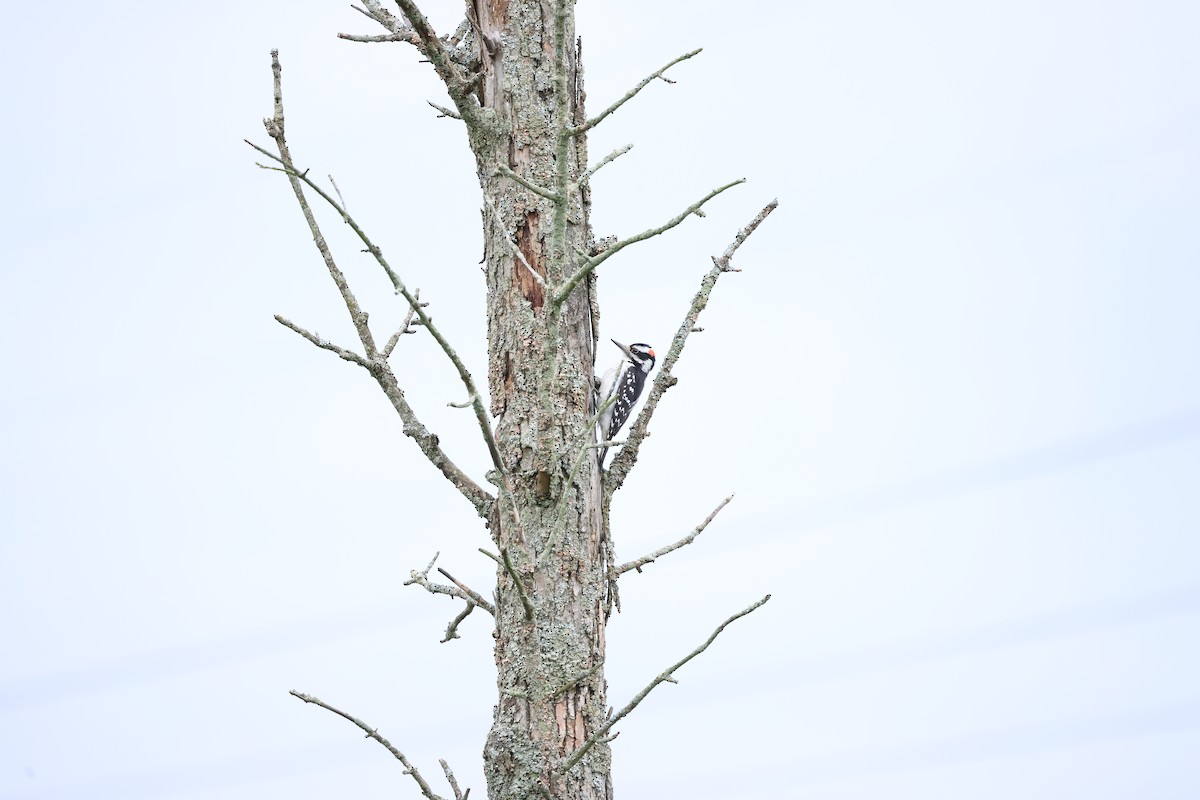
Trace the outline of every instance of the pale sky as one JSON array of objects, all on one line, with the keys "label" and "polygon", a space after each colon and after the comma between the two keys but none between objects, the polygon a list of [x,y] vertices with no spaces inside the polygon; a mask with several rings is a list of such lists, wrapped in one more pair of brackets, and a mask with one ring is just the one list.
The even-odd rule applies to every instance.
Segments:
[{"label": "pale sky", "polygon": [[[609,119],[590,137],[593,160],[631,141],[636,147],[594,180],[596,235],[628,235],[663,222],[720,183],[748,178],[670,234],[627,250],[601,267],[602,335],[666,347],[713,255],[772,197],[781,206],[738,254],[741,273],[722,277],[613,516],[618,556],[629,560],[686,534],[732,491],[737,497],[694,544],[623,580],[624,611],[609,624],[609,701],[618,708],[728,616],[770,591],[773,601],[735,625],[619,726],[613,780],[621,800],[673,797],[838,800],[1193,798],[1200,795],[1200,98],[1200,5],[1180,2],[605,2],[579,4],[589,102],[596,111],[681,52],[706,48]],[[287,696],[289,688],[311,693],[377,726],[446,795],[439,756],[483,799],[481,752],[495,698],[489,619],[477,612],[452,644],[437,644],[459,606],[401,583],[431,558],[476,588],[491,589],[486,530],[414,447],[378,388],[361,372],[275,324],[276,312],[347,346],[354,335],[284,179],[253,166],[271,105],[270,48],[281,49],[290,143],[300,165],[336,178],[348,204],[481,378],[486,374],[478,187],[460,123],[438,118],[424,101],[447,102],[429,67],[407,46],[348,44],[336,32],[377,32],[345,3],[264,1],[181,7],[146,2],[22,4],[6,12],[1,143],[7,158],[0,247],[0,797],[16,800],[419,797],[398,762],[339,718]],[[453,372],[426,336],[411,336],[393,358],[411,401],[457,462],[481,480],[487,460]],[[325,213],[326,234],[384,336],[405,310],[338,220]],[[452,30],[462,4],[425,0],[435,28]]]}]

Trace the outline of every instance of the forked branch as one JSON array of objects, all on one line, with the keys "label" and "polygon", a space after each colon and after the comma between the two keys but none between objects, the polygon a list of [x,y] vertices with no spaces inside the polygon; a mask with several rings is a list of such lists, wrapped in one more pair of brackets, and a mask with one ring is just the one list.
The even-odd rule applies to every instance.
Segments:
[{"label": "forked branch", "polygon": [[648,426],[659,401],[667,390],[678,381],[670,372],[681,354],[689,335],[694,331],[700,314],[706,306],[710,295],[720,275],[728,271],[734,271],[730,264],[733,256],[741,245],[779,204],[774,200],[766,206],[743,228],[736,234],[734,239],[721,256],[713,258],[713,267],[702,280],[700,288],[682,322],[662,363],[643,407],[629,431],[626,443],[604,475],[604,492],[609,496],[621,487],[637,459],[640,447],[647,434]]},{"label": "forked branch", "polygon": [[495,606],[476,592],[454,578],[443,569],[439,568],[439,572],[454,583],[454,587],[433,583],[428,580],[428,575],[440,554],[435,554],[435,556],[423,571],[410,570],[410,579],[404,582],[404,586],[415,585],[420,586],[432,594],[440,594],[461,599],[472,605],[477,605],[494,616],[495,612]]},{"label": "forked branch", "polygon": [[675,682],[674,673],[691,660],[704,652],[723,631],[731,623],[751,613],[769,601],[772,595],[768,594],[758,601],[727,619],[716,628],[706,641],[682,659],[661,673],[623,708],[611,718],[568,757],[564,764],[559,769],[559,773],[566,773],[599,741],[604,738],[616,723],[633,711],[657,686],[664,682]]},{"label": "forked branch", "polygon": [[298,334],[319,348],[327,350],[336,354],[344,360],[351,362],[370,370],[372,365],[365,358],[354,352],[334,344],[297,325],[281,315],[274,315],[276,321]]},{"label": "forked branch", "polygon": [[[416,307],[410,306],[409,310],[406,315],[402,323],[389,339],[382,352],[382,357],[385,359],[389,358],[403,335],[409,335],[417,333],[412,328],[413,319],[416,313]],[[420,294],[419,288],[414,291],[414,297],[419,300]]]},{"label": "forked branch", "polygon": [[[426,313],[424,304],[407,287],[384,256],[382,250],[368,236],[365,231],[345,209],[341,203],[308,177],[307,171],[298,172],[290,158],[285,160],[248,141],[251,147],[284,166],[283,171],[294,181],[302,182],[313,190],[338,212],[363,243],[366,249],[376,260],[385,271],[397,294],[402,295],[416,314],[422,326],[426,328],[455,368],[460,379],[474,400],[472,405],[481,434],[487,446],[494,466],[501,475],[505,474],[489,420],[471,375],[455,350]],[[377,360],[373,341],[368,351],[372,361]],[[366,330],[366,316],[359,311],[362,321],[362,328]],[[344,296],[350,291],[347,286]]]},{"label": "forked branch", "polygon": [[[304,192],[305,184],[333,206],[381,260],[382,256],[340,204],[295,167],[286,139],[282,91],[281,66],[277,50],[272,50],[274,115],[264,120],[265,127],[277,146],[278,156],[248,141],[251,147],[281,165],[280,171],[286,174],[327,269],[339,291],[364,349],[364,355],[359,357],[344,348],[330,346],[318,337],[280,317],[279,321],[313,343],[369,370],[393,405],[404,424],[404,433],[414,439],[427,457],[475,507],[480,515],[487,519],[494,498],[457,467],[440,448],[439,439],[418,420],[385,359],[378,350],[368,324],[368,319],[350,288],[344,274],[337,265]],[[403,295],[426,321],[418,299],[405,289]],[[384,267],[396,284],[400,280],[384,261]],[[490,426],[484,424],[485,439],[491,439]],[[441,345],[444,341],[434,328],[430,329]],[[457,362],[461,377],[466,370]]]}]

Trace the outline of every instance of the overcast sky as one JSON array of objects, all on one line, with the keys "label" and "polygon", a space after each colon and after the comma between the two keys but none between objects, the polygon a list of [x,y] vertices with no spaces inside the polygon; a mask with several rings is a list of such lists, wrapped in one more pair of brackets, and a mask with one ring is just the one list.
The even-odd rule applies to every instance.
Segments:
[{"label": "overcast sky", "polygon": [[[670,234],[627,250],[601,268],[602,335],[666,347],[713,255],[771,198],[781,206],[738,254],[741,273],[723,276],[613,516],[618,556],[628,560],[683,536],[732,491],[737,497],[695,544],[623,580],[624,611],[609,624],[609,701],[618,707],[727,617],[769,591],[773,602],[735,625],[620,725],[613,777],[619,798],[1034,799],[1200,797],[1200,114],[1200,4],[1179,2],[640,2],[585,0],[578,6],[589,101],[598,110],[679,53],[706,48],[599,127],[589,141],[594,160],[631,141],[636,148],[594,180],[596,234],[627,235],[663,222],[720,183],[748,178]],[[417,450],[368,376],[275,324],[275,312],[348,346],[354,334],[283,177],[257,169],[243,138],[268,143],[260,120],[271,112],[270,48],[281,49],[290,143],[299,165],[335,178],[348,203],[480,377],[486,373],[478,189],[461,125],[431,111],[446,95],[411,47],[341,42],[337,31],[377,32],[344,2],[262,0],[185,6],[147,2],[19,4],[6,11],[0,141],[5,158],[0,268],[0,797],[17,799],[418,797],[398,763],[340,719],[286,695],[305,690],[378,726],[441,790],[439,756],[482,798],[481,752],[495,697],[489,620],[474,614],[455,643],[437,644],[458,606],[401,584],[432,558],[475,587],[490,586],[486,530]],[[426,336],[411,336],[393,358],[411,401],[456,460],[480,479],[487,461],[454,374]],[[405,311],[337,219],[323,215],[330,242],[384,336]],[[439,32],[455,27],[462,4],[424,0]]]}]

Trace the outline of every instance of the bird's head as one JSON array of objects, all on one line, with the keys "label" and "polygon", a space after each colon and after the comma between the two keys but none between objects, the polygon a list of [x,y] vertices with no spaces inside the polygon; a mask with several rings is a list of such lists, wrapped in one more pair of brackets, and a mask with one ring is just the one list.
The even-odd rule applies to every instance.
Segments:
[{"label": "bird's head", "polygon": [[615,340],[611,340],[617,347],[621,349],[628,359],[639,366],[643,371],[648,373],[653,367],[656,361],[655,352],[650,345],[643,343],[636,343],[627,346]]}]

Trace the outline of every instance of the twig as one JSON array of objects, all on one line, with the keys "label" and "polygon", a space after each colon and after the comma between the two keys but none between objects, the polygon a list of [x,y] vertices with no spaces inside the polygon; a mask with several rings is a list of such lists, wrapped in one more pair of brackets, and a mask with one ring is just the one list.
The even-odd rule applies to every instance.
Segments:
[{"label": "twig", "polygon": [[604,737],[613,726],[636,708],[649,694],[655,687],[664,682],[675,682],[673,673],[706,650],[725,628],[735,621],[749,614],[769,601],[771,595],[769,594],[748,607],[728,618],[716,628],[706,641],[682,659],[661,673],[623,708],[613,716],[582,745],[574,751],[564,764],[557,770],[561,773],[566,773],[577,763],[589,749]]},{"label": "twig", "polygon": [[375,39],[368,37],[360,38],[338,34],[340,38],[347,38],[353,41],[364,41],[373,42],[400,41],[409,43],[416,47],[418,51],[424,53],[424,43],[413,28],[397,17],[384,7],[376,0],[361,0],[366,9],[355,9],[372,19],[391,32],[390,37]]},{"label": "twig", "polygon": [[[453,791],[456,800],[466,800],[466,795],[460,790],[454,775],[445,759],[439,759],[439,762],[443,769],[445,776]],[[469,787],[466,792],[469,793]]]},{"label": "twig", "polygon": [[778,200],[773,200],[766,206],[743,228],[736,235],[721,257],[713,259],[713,267],[702,280],[700,288],[683,320],[659,369],[645,403],[633,424],[628,430],[627,442],[605,473],[605,493],[610,495],[620,488],[637,459],[640,447],[647,434],[649,423],[660,399],[667,390],[677,382],[671,371],[708,300],[717,280],[723,272],[730,271],[729,263],[736,251],[778,205]]},{"label": "twig", "polygon": [[328,174],[328,178],[336,193],[343,208],[348,208],[343,196],[332,174]]},{"label": "twig", "polygon": [[422,794],[429,800],[445,800],[434,792],[421,775],[418,769],[410,763],[403,753],[395,747],[375,729],[369,726],[357,718],[330,705],[311,695],[292,690],[288,693],[304,702],[319,706],[349,721],[365,732],[367,738],[373,739],[385,747],[405,768],[405,774],[411,775],[420,788]]},{"label": "twig", "polygon": [[430,582],[427,576],[439,556],[436,554],[424,571],[410,570],[410,579],[404,582],[404,586],[415,585],[420,586],[432,594],[440,594],[457,598],[478,606],[494,615],[496,610],[493,605],[477,593],[459,582],[439,567],[439,572],[452,581],[456,586],[448,586]]},{"label": "twig", "polygon": [[420,45],[420,40],[416,33],[410,29],[406,32],[374,35],[341,33],[337,33],[337,38],[360,43],[379,43],[404,42],[415,45]]},{"label": "twig", "polygon": [[439,117],[446,117],[461,120],[464,118],[457,112],[430,101],[426,103],[439,112]]},{"label": "twig", "polygon": [[673,551],[692,543],[706,528],[723,508],[734,498],[732,494],[723,500],[708,516],[702,523],[692,530],[690,534],[674,543],[661,548],[636,560],[623,564],[616,568],[617,574],[621,574],[631,569],[641,572],[641,567]]},{"label": "twig", "polygon": [[397,0],[397,5],[421,41],[420,50],[428,59],[443,82],[458,112],[470,129],[480,130],[486,126],[482,118],[479,105],[472,93],[474,82],[454,60],[447,49],[447,44],[440,39],[430,25],[427,19],[413,0]]},{"label": "twig", "polygon": [[[285,137],[285,120],[282,95],[281,66],[277,50],[272,50],[274,113],[272,117],[264,120],[264,124],[270,137],[275,141],[279,153],[278,157],[255,145],[250,145],[261,153],[281,164],[288,173],[289,180],[318,250],[341,295],[365,350],[367,360],[373,360],[376,354],[374,341],[367,323],[367,316],[362,310],[349,286],[344,274],[337,265],[317,222],[301,186],[301,177],[297,174]],[[302,179],[311,185],[307,178]]]},{"label": "twig", "polygon": [[579,125],[569,129],[569,133],[573,136],[578,136],[594,127],[634,97],[644,88],[656,79],[662,77],[663,73],[676,64],[693,57],[702,52],[702,48],[679,56],[655,72],[645,78],[618,100],[596,116]]},{"label": "twig", "polygon": [[710,200],[728,189],[745,182],[745,179],[738,179],[715,189],[664,224],[619,241],[597,255],[590,258],[566,281],[555,295],[553,300],[556,305],[561,305],[580,282],[593,270],[609,258],[628,246],[659,235],[673,228],[693,214],[699,214],[702,206]]},{"label": "twig", "polygon": [[453,34],[441,37],[449,47],[456,47],[460,44],[471,28],[470,20],[465,16]]},{"label": "twig", "polygon": [[591,177],[607,164],[612,162],[617,158],[627,153],[633,148],[633,144],[631,143],[610,153],[597,164],[584,172],[578,180],[578,184],[583,184],[589,181]]},{"label": "twig", "polygon": [[451,581],[466,595],[466,599],[483,608],[490,613],[495,614],[495,607],[488,601],[479,594],[455,578],[442,568],[438,568],[438,572]]},{"label": "twig", "polygon": [[457,628],[473,610],[477,606],[473,603],[467,602],[463,611],[454,618],[448,625],[444,637],[439,643],[446,643],[454,639],[460,638]]},{"label": "twig", "polygon": [[569,681],[549,695],[551,699],[556,698],[562,695],[579,684],[595,675],[603,666],[604,660],[602,657],[594,666]]},{"label": "twig", "polygon": [[[384,359],[389,358],[399,341],[403,335],[416,333],[411,328],[413,318],[416,312],[416,308],[410,305],[409,311],[401,325],[394,334],[390,337],[381,354]],[[420,294],[419,288],[413,292],[414,298],[419,300]]]},{"label": "twig", "polygon": [[493,221],[497,222],[500,230],[499,238],[507,244],[512,254],[524,267],[533,279],[544,289],[548,288],[546,280],[535,270],[519,247],[510,239],[504,227],[502,218],[491,199],[485,195],[485,201],[493,216]]},{"label": "twig", "polygon": [[335,353],[345,360],[359,365],[369,370],[372,364],[358,354],[345,348],[336,345],[297,325],[280,315],[274,315],[275,320],[286,327],[300,335],[318,347]]},{"label": "twig", "polygon": [[501,555],[505,569],[516,586],[526,614],[526,619],[531,621],[533,618],[533,608],[524,586],[522,582],[516,573],[511,562],[507,549],[501,549]]},{"label": "twig", "polygon": [[353,6],[351,7],[372,19],[392,31],[397,32],[406,28],[403,22],[389,11],[381,6],[378,0],[361,0],[366,9]]},{"label": "twig", "polygon": [[532,192],[556,203],[560,201],[560,195],[557,193],[536,184],[526,179],[514,171],[506,165],[502,164],[496,168],[495,174],[506,177]]}]

